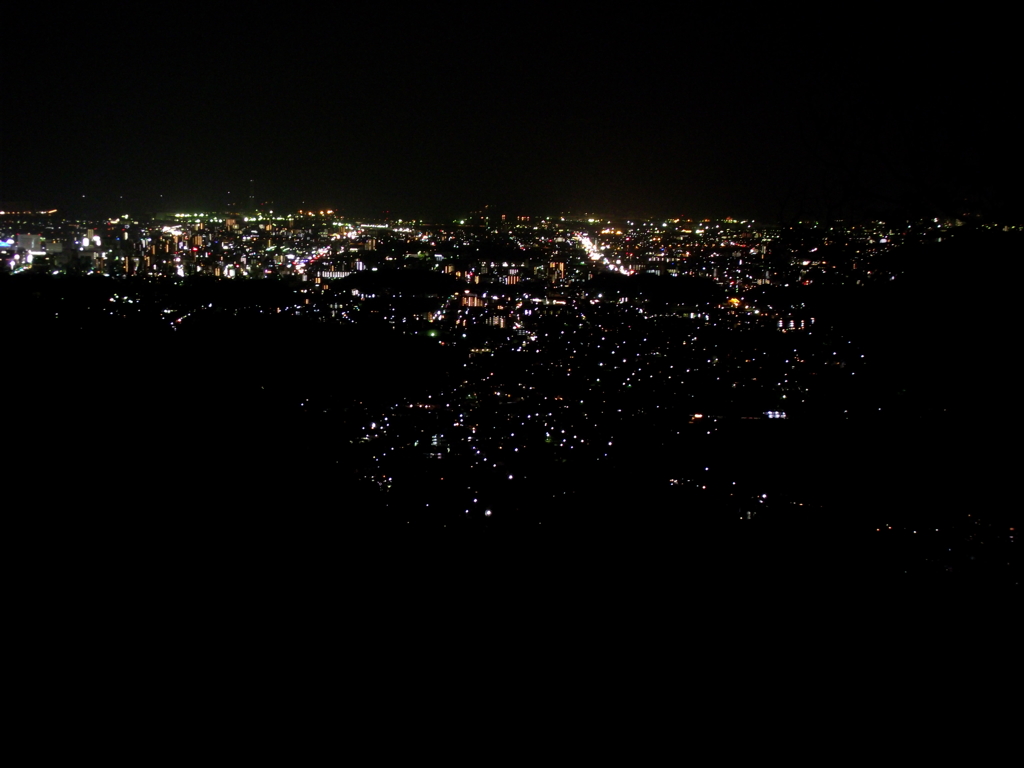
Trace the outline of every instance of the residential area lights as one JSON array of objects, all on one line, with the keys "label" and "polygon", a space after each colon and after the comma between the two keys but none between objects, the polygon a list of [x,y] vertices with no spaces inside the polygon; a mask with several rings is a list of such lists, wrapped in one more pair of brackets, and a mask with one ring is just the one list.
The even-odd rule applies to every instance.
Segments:
[{"label": "residential area lights", "polygon": [[[133,327],[158,327],[183,340],[214,332],[225,352],[249,347],[253,334],[267,334],[267,354],[303,350],[285,387],[266,366],[244,383],[269,405],[331,435],[318,449],[342,466],[348,481],[373,490],[374,505],[409,522],[444,519],[445,509],[471,520],[552,522],[585,500],[592,506],[600,495],[587,490],[586,478],[600,478],[612,495],[629,479],[667,502],[725,509],[738,520],[751,521],[818,504],[797,485],[784,486],[757,462],[788,450],[804,461],[793,425],[884,419],[893,409],[871,399],[880,391],[873,336],[859,333],[857,319],[839,324],[818,297],[918,279],[896,255],[903,246],[942,242],[958,227],[954,221],[876,222],[785,230],[748,221],[709,222],[507,217],[507,222],[400,223],[347,221],[326,209],[253,216],[192,213],[154,221],[122,215],[96,222],[24,217],[0,219],[0,267],[14,280],[38,274],[54,279],[101,278],[102,305],[53,302],[51,321],[85,327],[79,317],[91,313]],[[393,371],[356,399],[339,401],[332,386],[352,387],[378,369]],[[315,377],[305,371],[333,366],[340,373]]]}]

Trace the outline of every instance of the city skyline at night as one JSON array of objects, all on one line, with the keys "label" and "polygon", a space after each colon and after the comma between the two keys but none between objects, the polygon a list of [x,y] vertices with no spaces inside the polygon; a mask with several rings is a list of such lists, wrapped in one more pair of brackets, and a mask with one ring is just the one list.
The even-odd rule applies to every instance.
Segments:
[{"label": "city skyline at night", "polygon": [[519,12],[484,20],[464,11],[385,14],[360,7],[321,15],[233,13],[58,14],[29,45],[12,47],[4,62],[6,110],[0,124],[0,321],[4,328],[11,478],[36,494],[46,514],[22,513],[31,534],[48,546],[50,513],[69,553],[85,541],[188,551],[199,541],[273,552],[285,541],[297,552],[374,530],[559,531],[597,537],[637,531],[713,571],[733,557],[755,574],[787,570],[853,580],[1017,583],[1016,510],[993,432],[1015,405],[1003,396],[1004,367],[1015,357],[1015,307],[1006,285],[1024,238],[1024,200],[1012,45],[979,23],[868,18],[804,26],[772,14]]}]

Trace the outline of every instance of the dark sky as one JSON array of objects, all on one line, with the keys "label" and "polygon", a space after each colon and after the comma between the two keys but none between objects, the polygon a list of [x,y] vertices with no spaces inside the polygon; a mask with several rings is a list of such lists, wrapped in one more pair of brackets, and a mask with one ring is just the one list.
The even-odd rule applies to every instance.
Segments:
[{"label": "dark sky", "polygon": [[436,9],[409,18],[394,7],[302,15],[219,13],[201,8],[129,17],[90,9],[75,17],[25,20],[25,44],[3,59],[5,107],[0,136],[0,199],[94,214],[216,207],[248,197],[251,178],[257,199],[279,207],[333,207],[346,214],[450,218],[491,203],[510,213],[596,212],[612,215],[791,217],[921,207],[947,214],[962,205],[1006,208],[1018,185],[1020,156],[1012,114],[1019,102],[1009,48],[992,25],[955,21],[826,20],[690,12],[538,13],[514,5]]}]

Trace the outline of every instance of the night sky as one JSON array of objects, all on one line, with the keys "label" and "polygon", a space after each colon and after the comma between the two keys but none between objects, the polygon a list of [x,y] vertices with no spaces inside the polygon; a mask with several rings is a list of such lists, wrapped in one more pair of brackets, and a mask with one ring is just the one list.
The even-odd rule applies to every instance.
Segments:
[{"label": "night sky", "polygon": [[252,181],[257,201],[280,209],[333,207],[345,215],[451,219],[490,204],[509,214],[596,213],[607,215],[758,218],[768,220],[898,213],[951,215],[980,208],[1006,217],[1019,209],[1020,160],[1013,48],[993,20],[895,20],[889,17],[831,20],[716,12],[541,13],[512,5],[451,7],[400,17],[396,7],[296,16],[284,9],[259,14],[180,9],[141,16],[91,10],[76,17],[31,18],[8,25],[25,31],[3,57],[5,109],[0,140],[0,201],[89,215],[223,208],[233,202],[245,205]]}]

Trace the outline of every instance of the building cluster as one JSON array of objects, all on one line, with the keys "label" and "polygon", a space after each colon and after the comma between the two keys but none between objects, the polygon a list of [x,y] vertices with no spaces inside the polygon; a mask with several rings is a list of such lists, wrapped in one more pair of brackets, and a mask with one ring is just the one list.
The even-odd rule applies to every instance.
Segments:
[{"label": "building cluster", "polygon": [[[852,395],[854,383],[870,375],[870,355],[806,300],[802,287],[842,288],[884,283],[901,273],[897,247],[941,240],[959,221],[770,226],[751,221],[622,221],[584,217],[477,216],[447,224],[351,221],[328,211],[302,211],[287,215],[176,214],[144,219],[121,216],[98,222],[63,221],[54,213],[0,215],[0,267],[11,274],[106,276],[118,287],[104,311],[126,317],[144,302],[132,285],[273,284],[281,290],[243,296],[229,305],[188,299],[150,308],[168,328],[184,329],[192,319],[259,312],[352,329],[383,338],[410,337],[430,349],[430,369],[405,372],[415,386],[340,406],[330,389],[302,389],[303,366],[294,371],[297,389],[266,391],[323,420],[324,429],[345,447],[346,472],[378,490],[394,514],[415,519],[538,518],[574,499],[592,498],[595,467],[613,490],[620,473],[639,474],[667,495],[714,495],[740,518],[750,519],[775,506],[813,503],[736,460],[736,438],[753,454],[779,443],[787,424],[803,419],[856,417],[865,402]],[[383,358],[394,353],[386,342],[377,353]]]}]

